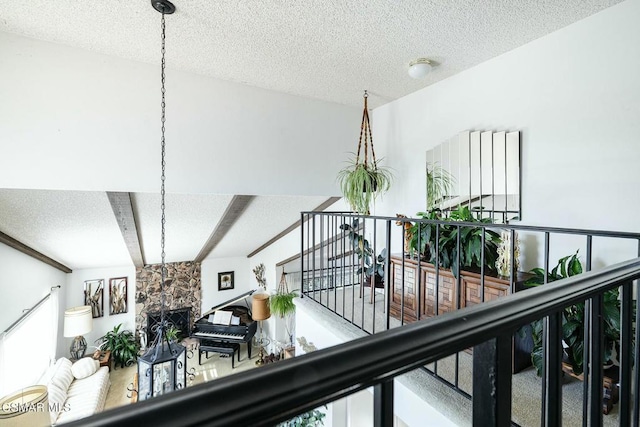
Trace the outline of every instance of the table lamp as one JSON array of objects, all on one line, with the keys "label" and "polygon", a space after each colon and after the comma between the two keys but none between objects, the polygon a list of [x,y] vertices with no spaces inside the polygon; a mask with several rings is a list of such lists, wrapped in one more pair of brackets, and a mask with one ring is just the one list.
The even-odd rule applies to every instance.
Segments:
[{"label": "table lamp", "polygon": [[264,350],[263,345],[265,341],[263,334],[262,321],[267,319],[270,317],[269,294],[265,293],[254,293],[252,296],[252,319],[259,321],[260,329],[260,333],[259,344],[260,342],[259,359],[254,363],[259,366],[264,364]]},{"label": "table lamp", "polygon": [[77,360],[84,357],[87,346],[86,341],[82,335],[89,333],[92,329],[92,311],[90,306],[79,306],[66,309],[64,315],[64,337],[75,337],[70,348],[71,358]]}]

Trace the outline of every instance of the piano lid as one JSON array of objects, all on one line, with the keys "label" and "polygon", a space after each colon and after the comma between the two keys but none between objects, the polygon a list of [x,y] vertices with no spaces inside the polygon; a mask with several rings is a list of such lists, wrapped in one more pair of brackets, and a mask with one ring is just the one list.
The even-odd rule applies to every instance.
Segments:
[{"label": "piano lid", "polygon": [[217,310],[220,310],[234,303],[247,297],[252,295],[257,290],[252,290],[231,299],[214,307],[205,313],[204,313],[202,317],[204,318],[211,314]]}]

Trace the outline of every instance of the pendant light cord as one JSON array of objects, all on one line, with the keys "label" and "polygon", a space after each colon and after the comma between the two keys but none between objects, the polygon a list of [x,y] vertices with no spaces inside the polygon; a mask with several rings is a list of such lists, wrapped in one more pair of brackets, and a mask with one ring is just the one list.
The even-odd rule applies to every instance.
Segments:
[{"label": "pendant light cord", "polygon": [[165,101],[165,15],[163,11],[161,22],[162,39],[161,56],[161,281],[160,285],[161,293],[161,313],[162,323],[164,323],[164,319],[165,299],[164,288],[166,277],[165,254],[165,224],[166,220],[165,215],[165,169],[166,165],[165,156],[165,110],[166,106]]}]

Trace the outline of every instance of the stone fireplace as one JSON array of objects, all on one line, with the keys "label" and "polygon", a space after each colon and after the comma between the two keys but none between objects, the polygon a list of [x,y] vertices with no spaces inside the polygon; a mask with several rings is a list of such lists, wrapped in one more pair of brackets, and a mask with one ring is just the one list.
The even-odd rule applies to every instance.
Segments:
[{"label": "stone fireplace", "polygon": [[[200,318],[201,308],[201,264],[197,262],[191,262],[166,263],[167,279],[171,279],[171,284],[165,287],[165,311],[186,308],[191,308],[189,331],[192,327],[194,321]],[[147,325],[147,314],[160,312],[161,302],[160,284],[161,278],[160,263],[136,269],[136,330],[139,334]]]}]

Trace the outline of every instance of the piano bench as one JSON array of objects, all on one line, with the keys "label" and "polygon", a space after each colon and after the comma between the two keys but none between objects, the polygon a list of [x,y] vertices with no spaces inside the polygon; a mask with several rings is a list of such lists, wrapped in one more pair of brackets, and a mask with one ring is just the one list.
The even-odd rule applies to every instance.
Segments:
[{"label": "piano bench", "polygon": [[238,361],[240,361],[240,356],[239,347],[240,347],[238,343],[214,342],[208,341],[206,345],[201,344],[199,348],[199,364],[202,365],[202,353],[205,352],[208,359],[208,352],[213,352],[230,355],[232,363],[232,368],[234,368],[234,357],[237,352]]}]

